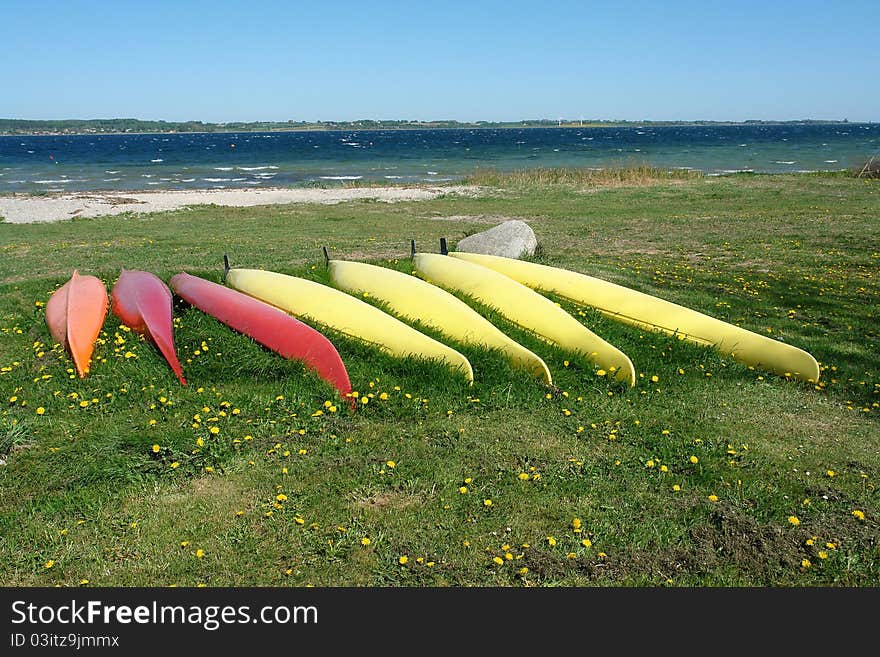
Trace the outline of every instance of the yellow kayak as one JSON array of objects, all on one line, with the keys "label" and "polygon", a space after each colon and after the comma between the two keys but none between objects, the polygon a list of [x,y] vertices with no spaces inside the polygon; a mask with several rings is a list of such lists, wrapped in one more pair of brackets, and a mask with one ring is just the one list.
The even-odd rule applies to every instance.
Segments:
[{"label": "yellow kayak", "polygon": [[536,292],[504,275],[477,264],[444,255],[420,253],[413,257],[414,268],[419,276],[436,285],[463,293],[483,304],[494,309],[511,322],[564,350],[570,350],[581,354],[601,368],[605,368],[618,379],[635,385],[635,370],[629,358],[622,352],[592,332],[556,304]]},{"label": "yellow kayak", "polygon": [[470,363],[464,355],[424,334],[368,303],[328,286],[309,280],[269,271],[237,268],[228,270],[226,282],[229,286],[277,307],[293,315],[332,329],[372,346],[393,357],[413,357],[439,361],[463,373],[469,382],[473,382],[473,371]]},{"label": "yellow kayak", "polygon": [[569,270],[502,257],[461,252],[449,253],[459,260],[482,265],[535,289],[555,294],[577,303],[593,307],[612,319],[644,329],[680,336],[694,343],[712,347],[742,363],[756,368],[810,382],[817,382],[820,375],[818,363],[812,355],[803,350],[674,303],[609,282]]},{"label": "yellow kayak", "polygon": [[460,299],[442,289],[413,276],[384,267],[353,261],[329,260],[329,273],[332,284],[353,295],[372,297],[386,304],[393,314],[409,321],[418,321],[462,343],[497,349],[516,367],[529,371],[549,385],[552,381],[550,372],[541,358],[510,338]]}]

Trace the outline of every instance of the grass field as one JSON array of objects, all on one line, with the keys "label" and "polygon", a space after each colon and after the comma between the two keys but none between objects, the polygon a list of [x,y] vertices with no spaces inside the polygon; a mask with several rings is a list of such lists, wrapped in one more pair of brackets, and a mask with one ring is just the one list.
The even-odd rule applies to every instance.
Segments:
[{"label": "grass field", "polygon": [[[185,586],[871,586],[880,581],[880,236],[880,182],[841,174],[665,176],[642,170],[630,175],[538,171],[530,175],[474,174],[485,194],[396,204],[363,201],[330,206],[198,207],[179,212],[26,225],[0,224],[0,471],[0,579],[8,586],[64,585]],[[181,270],[220,282],[224,252],[235,266],[273,269],[326,282],[321,246],[338,258],[365,260],[408,271],[409,239],[426,252],[512,217],[527,220],[539,238],[537,261],[581,271],[685,305],[806,349],[820,361],[822,377],[817,386],[749,369],[704,348],[614,323],[590,309],[561,305],[632,358],[639,379],[633,389],[616,384],[579,356],[554,350],[481,308],[510,335],[543,357],[555,378],[547,388],[493,354],[454,344],[474,365],[474,386],[436,364],[394,360],[332,333],[360,399],[354,412],[301,363],[283,360],[195,309],[176,304],[175,337],[189,385],[181,387],[155,349],[108,315],[89,376],[76,379],[71,359],[48,337],[44,303],[74,269],[101,277],[110,289],[121,268],[150,270],[166,280]]]}]

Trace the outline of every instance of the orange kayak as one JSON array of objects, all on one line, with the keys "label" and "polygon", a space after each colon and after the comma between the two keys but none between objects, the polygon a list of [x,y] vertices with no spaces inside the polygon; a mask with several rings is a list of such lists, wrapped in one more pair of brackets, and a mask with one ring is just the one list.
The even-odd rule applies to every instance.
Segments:
[{"label": "orange kayak", "polygon": [[107,288],[99,278],[90,275],[82,276],[74,269],[71,279],[52,294],[45,308],[46,321],[52,338],[69,350],[81,379],[89,372],[91,358],[96,340],[105,320],[108,308]]},{"label": "orange kayak", "polygon": [[172,293],[166,284],[153,273],[134,270],[122,270],[111,294],[113,313],[126,325],[134,331],[145,336],[153,342],[160,351],[182,384],[187,384],[174,347],[172,316]]}]

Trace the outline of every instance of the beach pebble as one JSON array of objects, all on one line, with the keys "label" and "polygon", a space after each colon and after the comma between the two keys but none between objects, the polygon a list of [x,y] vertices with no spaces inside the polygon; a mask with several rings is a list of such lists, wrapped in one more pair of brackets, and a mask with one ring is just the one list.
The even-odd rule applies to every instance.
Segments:
[{"label": "beach pebble", "polygon": [[537,239],[534,232],[528,224],[521,220],[508,220],[488,230],[468,236],[458,242],[456,249],[457,251],[517,258],[534,255],[537,244]]}]

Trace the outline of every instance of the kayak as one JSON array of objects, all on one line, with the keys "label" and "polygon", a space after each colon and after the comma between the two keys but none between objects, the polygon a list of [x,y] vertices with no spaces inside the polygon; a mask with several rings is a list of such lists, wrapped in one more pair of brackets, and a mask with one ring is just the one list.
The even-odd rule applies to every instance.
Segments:
[{"label": "kayak", "polygon": [[88,275],[82,276],[75,269],[70,279],[52,294],[46,305],[45,314],[48,327],[53,339],[70,352],[80,379],[89,372],[95,342],[104,323],[108,309],[108,297],[106,288],[103,282],[95,276]]},{"label": "kayak", "polygon": [[557,295],[579,304],[593,307],[612,319],[641,328],[679,336],[693,343],[710,346],[744,364],[781,375],[816,383],[820,375],[818,363],[811,354],[794,346],[767,337],[680,305],[606,281],[569,270],[503,257],[450,251],[450,256],[460,260],[490,268],[532,288]]},{"label": "kayak", "polygon": [[300,361],[337,389],[344,397],[352,391],[347,371],[334,345],[321,333],[278,308],[225,286],[182,272],[173,276],[169,282],[171,289],[186,302],[287,359]]},{"label": "kayak", "polygon": [[112,311],[123,323],[134,331],[145,336],[155,344],[178,378],[181,384],[187,384],[176,354],[173,337],[172,310],[172,293],[165,283],[155,275],[149,272],[123,269],[111,292]]},{"label": "kayak", "polygon": [[462,293],[495,310],[511,322],[555,345],[561,349],[579,353],[592,362],[612,373],[617,380],[628,382],[632,387],[635,383],[635,372],[632,362],[624,353],[595,334],[559,306],[540,294],[502,274],[474,263],[440,254],[419,253],[413,256],[414,268],[419,276],[436,285]]},{"label": "kayak", "polygon": [[538,356],[509,337],[465,303],[450,293],[413,276],[388,268],[360,262],[337,260],[328,260],[330,279],[335,286],[353,295],[374,298],[383,303],[397,316],[411,322],[418,322],[462,343],[480,346],[499,350],[513,366],[529,371],[548,385],[552,384],[552,377],[544,361]]},{"label": "kayak", "polygon": [[237,268],[227,271],[226,281],[229,286],[306,320],[331,329],[374,347],[393,357],[413,357],[439,361],[462,373],[470,383],[474,380],[470,362],[459,352],[418,331],[385,312],[359,299],[334,288],[309,280],[269,271]]}]

